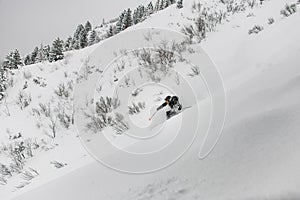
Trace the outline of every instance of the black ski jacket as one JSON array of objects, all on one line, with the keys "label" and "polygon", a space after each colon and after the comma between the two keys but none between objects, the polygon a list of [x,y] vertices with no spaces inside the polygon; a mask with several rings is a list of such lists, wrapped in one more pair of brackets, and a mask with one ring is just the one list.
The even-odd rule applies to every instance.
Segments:
[{"label": "black ski jacket", "polygon": [[160,106],[157,108],[157,111],[168,105],[171,107],[169,108],[173,108],[175,105],[179,105],[178,111],[179,110],[183,109],[182,108],[181,104],[179,104],[179,100],[177,96],[173,96],[169,102],[170,103],[165,102]]}]

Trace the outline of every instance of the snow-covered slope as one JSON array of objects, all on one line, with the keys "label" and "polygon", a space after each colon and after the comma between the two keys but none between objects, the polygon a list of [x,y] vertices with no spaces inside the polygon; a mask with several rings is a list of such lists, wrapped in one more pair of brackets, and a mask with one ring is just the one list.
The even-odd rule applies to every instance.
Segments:
[{"label": "snow-covered slope", "polygon": [[[47,155],[36,157],[36,163],[30,162],[31,167],[38,168],[43,163],[58,159],[66,159],[71,156],[78,159],[66,161],[68,166],[62,169],[59,178],[45,183],[51,175],[40,174],[24,191],[31,189],[35,186],[40,186],[21,195],[15,199],[163,199],[299,199],[300,173],[299,146],[300,92],[300,48],[299,37],[300,33],[299,12],[287,17],[280,16],[280,11],[286,3],[291,1],[285,1],[266,1],[252,9],[248,8],[244,11],[235,14],[228,17],[227,21],[217,26],[216,30],[208,34],[206,39],[201,42],[201,46],[208,54],[217,67],[223,79],[227,98],[227,114],[225,126],[220,140],[209,156],[202,160],[198,159],[199,150],[203,140],[203,133],[198,131],[198,136],[192,146],[179,160],[169,167],[154,173],[135,175],[117,172],[93,160],[88,156],[81,161],[80,157],[86,154],[75,135],[73,129],[67,130],[61,129],[54,143],[59,144],[55,151],[49,151]],[[68,72],[70,80],[75,80],[77,72],[88,56],[92,61],[101,63],[106,57],[99,59],[93,56],[101,45],[114,46],[125,32],[111,38],[107,41],[77,52],[70,52],[69,61],[52,64],[35,65],[23,70],[29,70],[34,77],[43,75],[48,84],[45,90],[35,88],[33,84],[28,87],[32,93],[32,103],[29,108],[37,106],[43,99],[47,102],[51,97],[49,93],[50,88],[55,88],[62,81],[56,77],[64,77],[64,72]],[[185,24],[191,23],[193,14],[191,10],[192,1],[186,1],[184,10],[178,10],[174,6],[156,14],[137,26],[131,27],[129,32],[138,28],[149,27],[170,28],[174,30],[181,30]],[[178,126],[181,117],[188,119],[195,119],[195,109],[187,109],[183,115],[167,121],[164,128],[164,134],[160,135],[162,140],[172,136],[173,129]],[[197,120],[202,122],[200,128],[204,130],[211,112],[207,94],[199,98],[198,106],[200,114]],[[17,115],[22,121],[26,119],[31,122],[26,123],[27,129],[19,128],[12,126],[16,131],[25,130],[38,130],[26,116]],[[23,86],[24,82],[20,81],[8,92],[13,100]],[[257,34],[248,35],[248,31],[255,25],[262,25],[265,29]],[[7,193],[10,189],[9,185],[2,188],[4,197],[9,199],[12,195]],[[150,101],[151,97],[150,92],[146,88],[140,95]],[[268,18],[275,18],[275,23],[268,25]],[[216,9],[225,9],[218,2]],[[17,106],[12,112],[20,113]],[[146,163],[129,163],[138,166]],[[105,78],[111,79],[116,77],[109,76]],[[185,129],[187,136],[191,133]],[[216,5],[207,0],[208,4]],[[144,115],[139,115],[142,120]],[[23,127],[24,123],[17,126]],[[16,80],[26,80],[20,78]]]}]

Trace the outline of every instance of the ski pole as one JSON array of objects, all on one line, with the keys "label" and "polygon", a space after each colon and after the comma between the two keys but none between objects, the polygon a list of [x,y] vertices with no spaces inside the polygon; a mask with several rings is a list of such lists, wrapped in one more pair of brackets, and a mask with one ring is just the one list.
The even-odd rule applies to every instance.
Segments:
[{"label": "ski pole", "polygon": [[150,122],[152,119],[158,111],[156,110],[153,114],[149,119]]}]

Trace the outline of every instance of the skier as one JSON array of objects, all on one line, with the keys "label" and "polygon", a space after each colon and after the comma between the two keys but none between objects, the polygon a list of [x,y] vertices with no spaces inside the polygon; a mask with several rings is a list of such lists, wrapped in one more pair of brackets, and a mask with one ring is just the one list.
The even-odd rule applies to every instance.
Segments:
[{"label": "skier", "polygon": [[168,96],[164,99],[165,101],[165,102],[157,108],[157,111],[161,110],[163,108],[168,105],[172,109],[168,111],[166,113],[168,119],[177,114],[177,112],[181,110],[182,109],[182,105],[179,102],[179,98],[176,96]]}]

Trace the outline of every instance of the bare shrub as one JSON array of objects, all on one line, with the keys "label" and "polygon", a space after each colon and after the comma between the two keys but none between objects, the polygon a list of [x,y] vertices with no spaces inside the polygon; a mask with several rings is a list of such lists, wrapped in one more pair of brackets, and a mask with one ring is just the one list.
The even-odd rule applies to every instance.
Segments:
[{"label": "bare shrub", "polygon": [[139,93],[143,91],[143,89],[139,88],[137,88],[137,89],[133,91],[132,96],[136,97],[140,94]]},{"label": "bare shrub", "polygon": [[7,179],[3,176],[0,175],[0,185],[6,185],[7,183]]},{"label": "bare shrub", "polygon": [[129,127],[128,123],[124,120],[124,116],[121,114],[117,113],[115,114],[115,118],[116,119],[112,120],[111,125],[115,131],[117,135],[118,134],[122,134],[128,130],[129,128]]},{"label": "bare shrub", "polygon": [[110,112],[120,106],[120,100],[117,98],[107,97],[103,98],[105,97],[100,97],[100,99],[97,103],[96,101],[96,113],[104,113],[106,114]]},{"label": "bare shrub", "polygon": [[[96,102],[95,107],[96,105],[95,110],[93,109],[88,112],[84,111],[84,113],[85,117],[89,119],[89,121],[86,125],[86,128],[96,133],[106,127],[111,125],[113,119],[114,118],[108,114],[112,112],[112,111],[120,106],[120,101],[118,98],[106,97],[100,97],[100,100]],[[89,104],[87,104],[88,108]]]},{"label": "bare shrub", "polygon": [[256,24],[253,28],[248,31],[249,36],[250,35],[254,33],[257,34],[263,30],[264,29],[263,26],[257,25]]},{"label": "bare shrub", "polygon": [[5,165],[1,163],[0,164],[0,175],[3,177],[10,176],[11,177],[12,176],[12,172],[10,171],[9,167],[8,167]]},{"label": "bare shrub", "polygon": [[58,128],[58,117],[56,113],[55,114],[54,109],[50,102],[47,104],[40,103],[38,108],[34,108],[32,109],[32,113],[33,115],[38,117],[40,121],[41,120],[47,120],[47,122],[46,122],[52,133],[52,136],[50,137],[54,138],[56,137],[56,133]]},{"label": "bare shrub", "polygon": [[173,65],[176,61],[175,55],[171,48],[169,48],[167,43],[163,40],[160,45],[155,49],[147,49],[137,50],[134,52],[134,56],[136,56],[138,60],[139,65],[143,68],[150,79],[155,82],[160,82],[161,78],[166,76],[169,72]]},{"label": "bare shrub", "polygon": [[297,12],[297,4],[286,4],[284,8],[284,9],[281,10],[280,13],[282,15],[285,17],[287,17]]},{"label": "bare shrub", "polygon": [[91,66],[89,63],[89,58],[85,59],[87,60],[84,60],[82,68],[81,72],[80,70],[81,74],[78,76],[77,81],[78,82],[80,82],[82,79],[87,80],[90,75],[95,71],[94,68],[95,70],[95,66]]},{"label": "bare shrub", "polygon": [[274,23],[275,21],[275,19],[273,18],[269,18],[268,21],[269,26],[270,25]]},{"label": "bare shrub", "polygon": [[39,175],[38,171],[32,168],[29,168],[29,169],[22,172],[21,173],[21,178],[26,181],[30,181]]},{"label": "bare shrub", "polygon": [[17,98],[17,106],[18,104],[21,110],[22,110],[28,106],[29,106],[32,100],[31,97],[31,95],[26,93],[22,91],[20,91]]},{"label": "bare shrub", "polygon": [[20,189],[24,188],[25,187],[31,183],[29,182],[24,181],[19,184],[20,185],[15,186],[15,188]]},{"label": "bare shrub", "polygon": [[59,169],[64,167],[68,164],[60,162],[53,160],[55,161],[51,161],[50,164],[54,165],[55,168]]},{"label": "bare shrub", "polygon": [[199,67],[195,66],[192,66],[191,68],[192,72],[187,75],[191,77],[199,76],[201,72]]},{"label": "bare shrub", "polygon": [[62,97],[68,98],[70,95],[70,93],[68,89],[65,85],[66,84],[63,83],[59,84],[58,88],[54,90],[54,93],[59,97],[64,98]]},{"label": "bare shrub", "polygon": [[145,102],[139,102],[136,104],[133,102],[131,106],[128,106],[129,110],[129,114],[131,115],[140,113],[141,111],[141,110],[145,109]]}]

